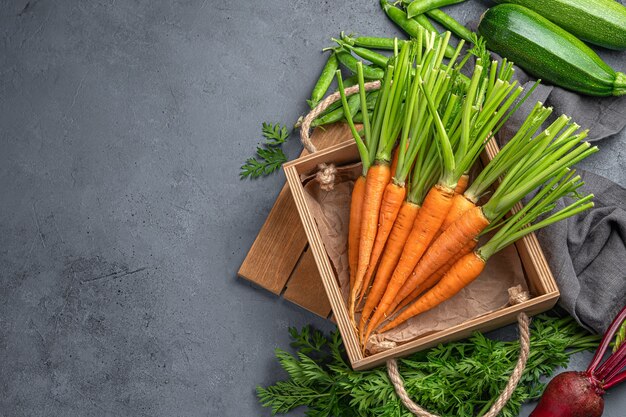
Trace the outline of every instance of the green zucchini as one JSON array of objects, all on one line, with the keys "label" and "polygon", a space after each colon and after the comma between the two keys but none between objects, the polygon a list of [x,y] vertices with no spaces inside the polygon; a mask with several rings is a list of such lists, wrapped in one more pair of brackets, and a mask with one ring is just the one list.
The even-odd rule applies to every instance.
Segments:
[{"label": "green zucchini", "polygon": [[626,49],[626,7],[614,0],[495,0],[496,3],[513,3],[529,8],[581,39],[590,43],[611,49],[622,50]]},{"label": "green zucchini", "polygon": [[501,4],[487,10],[483,16],[478,28],[479,33],[485,38],[488,48],[512,61],[533,75],[546,81],[573,91],[595,96],[626,95],[626,74],[615,71],[601,60],[599,56],[584,43],[568,32],[531,10],[515,4]]}]

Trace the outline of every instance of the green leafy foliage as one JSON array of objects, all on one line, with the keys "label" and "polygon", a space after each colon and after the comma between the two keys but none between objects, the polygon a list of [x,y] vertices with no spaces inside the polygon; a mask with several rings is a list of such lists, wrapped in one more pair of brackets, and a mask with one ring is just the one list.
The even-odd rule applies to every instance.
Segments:
[{"label": "green leafy foliage", "polygon": [[471,43],[474,45],[467,51],[476,57],[483,65],[487,65],[491,60],[491,56],[489,52],[486,47],[486,43],[485,39],[479,36],[473,32],[471,36]]},{"label": "green leafy foliage", "polygon": [[273,146],[279,145],[285,142],[288,137],[290,133],[286,126],[282,126],[277,123],[273,125],[269,123],[262,123],[262,134],[266,139],[268,145]]},{"label": "green leafy foliage", "polygon": [[290,133],[286,126],[282,126],[278,123],[274,124],[264,122],[262,125],[262,134],[266,141],[257,147],[255,156],[247,159],[241,167],[240,174],[240,179],[251,178],[256,178],[268,175],[277,170],[287,159],[284,153],[280,147],[288,138]]},{"label": "green leafy foliage", "polygon": [[[300,406],[307,407],[307,416],[314,417],[346,416],[411,417],[410,412],[405,409],[397,397],[384,368],[356,372],[351,369],[345,357],[345,353],[338,331],[326,336],[318,331],[305,326],[301,331],[290,329],[295,355],[279,349],[275,352],[279,362],[290,378],[268,387],[257,387],[257,394],[261,404],[272,409],[273,414],[285,413]],[[400,371],[405,381],[405,387],[414,400],[429,410],[442,416],[467,417],[484,414],[504,387],[519,355],[519,344],[518,340],[507,342],[492,340],[477,332],[467,341],[449,343],[411,356],[399,361]],[[570,317],[560,318],[544,315],[535,319],[532,324],[531,351],[527,367],[520,384],[502,413],[502,417],[516,417],[522,403],[539,397],[543,389],[540,379],[553,373],[556,367],[566,366],[572,353],[596,348],[600,337],[587,334]]]}]

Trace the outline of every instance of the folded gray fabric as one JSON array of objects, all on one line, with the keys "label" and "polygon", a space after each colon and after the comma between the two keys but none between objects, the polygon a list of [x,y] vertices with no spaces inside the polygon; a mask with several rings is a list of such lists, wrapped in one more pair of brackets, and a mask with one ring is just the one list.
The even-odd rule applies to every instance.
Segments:
[{"label": "folded gray fabric", "polygon": [[[579,170],[584,181],[583,192],[595,194],[595,207],[576,216],[554,224],[539,231],[537,235],[556,280],[561,293],[559,304],[584,326],[602,334],[609,325],[612,319],[626,303],[626,189],[596,174]],[[560,201],[556,211],[572,201],[565,198],[565,202]]]}]

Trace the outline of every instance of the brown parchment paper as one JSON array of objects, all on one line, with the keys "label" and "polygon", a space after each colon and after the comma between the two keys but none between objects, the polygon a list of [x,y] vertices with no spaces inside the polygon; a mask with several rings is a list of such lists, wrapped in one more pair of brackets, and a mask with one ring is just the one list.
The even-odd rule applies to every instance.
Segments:
[{"label": "brown parchment paper", "polygon": [[[490,258],[483,273],[472,283],[451,299],[431,310],[409,320],[397,328],[383,334],[372,335],[367,347],[370,353],[379,352],[434,332],[442,330],[505,307],[508,303],[508,288],[520,285],[527,292],[527,287],[520,258],[513,244]],[[302,177],[305,187],[305,197],[308,208],[315,219],[328,256],[334,268],[344,300],[347,305],[349,293],[349,271],[347,241],[351,192],[354,181],[362,171],[359,163],[348,166],[339,167],[334,188],[330,191],[321,190],[318,182],[309,177]]]}]

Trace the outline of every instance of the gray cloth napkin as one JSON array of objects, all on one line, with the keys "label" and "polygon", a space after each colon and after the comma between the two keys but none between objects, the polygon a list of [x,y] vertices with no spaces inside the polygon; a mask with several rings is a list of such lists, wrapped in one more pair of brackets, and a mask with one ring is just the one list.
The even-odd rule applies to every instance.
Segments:
[{"label": "gray cloth napkin", "polygon": [[[539,231],[537,235],[558,285],[561,295],[559,304],[583,326],[598,333],[603,333],[609,326],[613,318],[626,303],[626,190],[608,179],[589,172],[578,170],[585,182],[582,192],[595,194],[595,207],[572,218],[559,222]],[[562,114],[567,114],[584,129],[589,129],[588,142],[597,141],[617,133],[626,126],[626,96],[602,98],[580,95],[554,86],[540,84],[499,132],[497,136],[501,145],[516,132],[537,101],[555,108],[547,124]],[[526,74],[521,68],[515,66],[518,83],[529,89],[535,79]],[[563,208],[566,202],[560,201],[558,207]]]},{"label": "gray cloth napkin", "polygon": [[[604,333],[613,318],[626,303],[626,189],[605,178],[592,173],[579,170],[584,182],[583,192],[593,192],[595,207],[574,217],[558,222],[536,233],[561,293],[559,305],[578,320],[582,325],[599,333]],[[557,211],[573,201],[566,199],[558,203]]]}]

